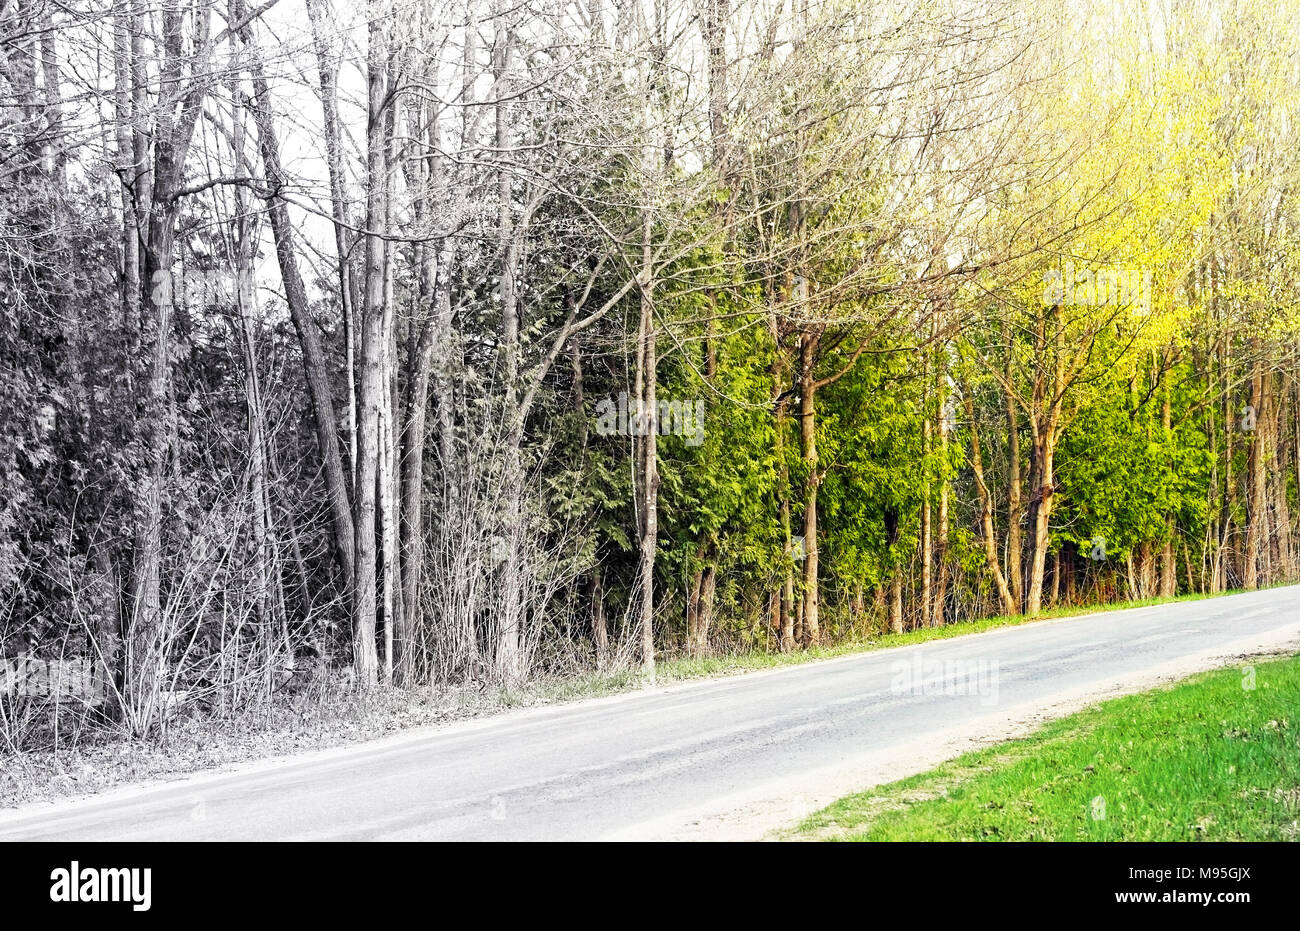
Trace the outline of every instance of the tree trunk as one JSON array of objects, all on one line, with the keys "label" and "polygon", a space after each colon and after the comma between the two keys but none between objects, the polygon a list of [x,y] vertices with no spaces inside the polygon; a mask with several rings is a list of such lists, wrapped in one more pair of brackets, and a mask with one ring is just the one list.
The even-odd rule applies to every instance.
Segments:
[{"label": "tree trunk", "polygon": [[969,424],[971,444],[971,462],[980,504],[980,524],[985,557],[993,577],[1004,615],[1012,616],[1018,613],[1019,605],[1009,587],[998,558],[991,495],[985,479],[982,454],[976,417],[972,398],[968,390],[963,393],[963,402]]},{"label": "tree trunk", "polygon": [[[327,171],[329,180],[343,330],[347,403],[346,431],[347,435],[349,487],[355,490],[357,461],[357,400],[356,355],[357,339],[354,309],[357,303],[350,259],[351,250],[348,239],[345,182],[339,124],[337,79],[338,67],[331,59],[318,1],[306,0],[318,67]],[[349,569],[344,572],[350,580],[353,572]]]},{"label": "tree trunk", "polygon": [[602,571],[598,561],[591,574],[591,619],[593,640],[596,652],[597,670],[603,670],[608,664],[610,651],[607,619],[605,610]]},{"label": "tree trunk", "polygon": [[1038,483],[1030,510],[1032,529],[1030,574],[1024,612],[1031,617],[1041,612],[1046,560],[1049,544],[1049,530],[1054,478],[1055,424],[1050,422],[1036,438],[1034,455],[1038,466],[1036,472]]},{"label": "tree trunk", "polygon": [[249,103],[257,128],[268,188],[267,209],[286,301],[300,346],[305,379],[312,408],[317,445],[322,458],[327,497],[330,509],[336,555],[346,586],[355,576],[355,540],[347,483],[338,444],[338,434],[325,354],[297,262],[292,222],[280,193],[287,181],[281,165],[278,139],[270,109],[270,94],[259,51],[250,28],[246,28],[242,37],[249,54],[255,94]]},{"label": "tree trunk", "polygon": [[[1244,558],[1243,585],[1248,590],[1256,589],[1260,582],[1260,568],[1267,531],[1266,490],[1267,463],[1266,442],[1268,412],[1265,408],[1266,400],[1262,364],[1257,358],[1252,369],[1250,403],[1253,412],[1254,430],[1251,436],[1248,464],[1248,504],[1246,550]],[[1253,349],[1259,352],[1257,340]]]},{"label": "tree trunk", "polygon": [[1286,466],[1289,457],[1286,409],[1289,399],[1285,386],[1280,394],[1276,389],[1275,375],[1271,372],[1266,376],[1269,386],[1269,398],[1268,405],[1271,414],[1269,426],[1270,454],[1269,467],[1273,522],[1272,573],[1269,581],[1274,584],[1291,580],[1293,573],[1293,562]]},{"label": "tree trunk", "polygon": [[717,576],[716,563],[711,561],[703,573],[701,592],[697,617],[697,647],[701,655],[708,654],[715,604]]},{"label": "tree trunk", "polygon": [[782,536],[782,553],[777,625],[780,649],[784,652],[792,650],[795,644],[793,552],[792,547],[792,518],[790,498],[790,479],[785,450],[787,423],[785,401],[781,398],[785,367],[782,363],[782,350],[779,331],[773,314],[769,322],[774,351],[770,371],[772,382],[774,457],[777,469],[776,488],[779,524]]},{"label": "tree trunk", "polygon": [[903,633],[904,629],[902,603],[902,566],[894,566],[891,573],[889,608],[889,628],[892,633],[899,634]]},{"label": "tree trunk", "polygon": [[[1176,528],[1173,516],[1167,517],[1167,535],[1162,549],[1160,565],[1160,597],[1165,598],[1173,597],[1177,591],[1177,561],[1175,547]],[[1162,434],[1167,447],[1171,449],[1173,440],[1170,378],[1166,376],[1163,383],[1162,414]]]},{"label": "tree trunk", "polygon": [[[921,566],[920,604],[921,610],[920,626],[930,627],[932,604],[933,545],[932,536],[932,509],[930,472],[932,426],[927,399],[923,399],[922,434],[922,476],[919,553]],[[928,385],[928,372],[922,383]],[[928,353],[926,353],[926,367],[928,371]]]},{"label": "tree trunk", "polygon": [[943,376],[941,366],[940,377],[938,430],[941,474],[939,478],[936,545],[935,550],[935,571],[933,611],[931,617],[931,626],[943,626],[946,622],[946,596],[948,581],[948,568],[950,487],[947,475],[949,432]]},{"label": "tree trunk", "polygon": [[387,94],[387,44],[380,0],[370,0],[368,11],[370,16],[367,73],[369,119],[367,143],[365,278],[361,317],[358,416],[357,482],[354,505],[355,565],[353,592],[353,647],[355,680],[363,691],[377,684],[379,663],[376,642],[378,602],[376,553],[378,468],[381,451],[382,407],[387,403],[383,365],[386,335],[383,327],[387,250],[383,225],[388,214],[387,201],[388,176],[386,126],[383,110]]},{"label": "tree trunk", "polygon": [[[1005,391],[1005,402],[1008,420],[1008,450],[1007,469],[1008,491],[1008,519],[1006,553],[1007,580],[1010,591],[1017,607],[1013,613],[1019,613],[1024,610],[1022,570],[1023,546],[1021,534],[1022,506],[1021,454],[1017,402],[1009,387]],[[1014,373],[1011,341],[1013,337],[1008,322],[1004,321],[1003,338],[1006,343],[1007,360],[1004,375],[1007,385],[1011,386]]]},{"label": "tree trunk", "polygon": [[[172,443],[171,374],[173,295],[173,251],[185,162],[202,102],[202,90],[190,90],[179,107],[159,107],[153,131],[153,161],[151,170],[141,171],[136,183],[137,200],[148,205],[141,288],[150,292],[141,296],[141,307],[152,307],[154,327],[151,368],[141,423],[148,463],[139,502],[142,519],[137,531],[133,584],[134,596],[126,668],[132,709],[144,714],[132,722],[134,729],[149,729],[163,665],[161,584],[164,474]],[[142,16],[138,12],[132,25],[133,109],[137,117],[149,107],[148,90],[151,79],[166,87],[179,86],[183,78],[184,41],[182,33],[183,15],[177,0],[168,0],[161,11],[161,62],[157,78],[149,76],[143,53]],[[136,165],[148,165],[148,142],[141,135],[136,138]],[[207,19],[195,29],[199,43],[207,38]]]},{"label": "tree trunk", "polygon": [[495,661],[498,676],[506,683],[515,683],[523,676],[521,648],[522,598],[521,548],[523,531],[524,477],[522,458],[523,427],[519,393],[520,360],[519,309],[516,280],[518,255],[514,216],[513,178],[504,161],[510,147],[509,114],[505,105],[509,92],[509,76],[512,36],[505,20],[505,4],[497,3],[493,55],[495,138],[497,157],[501,162],[497,171],[499,296],[501,307],[500,333],[503,376],[505,443],[502,483],[501,542],[505,559],[500,571]]},{"label": "tree trunk", "polygon": [[643,674],[653,679],[655,666],[653,621],[655,604],[653,583],[657,544],[658,504],[657,431],[657,380],[656,327],[654,317],[654,282],[651,252],[651,218],[647,208],[643,215],[641,285],[638,367],[639,413],[641,417],[639,486],[640,494],[639,588],[640,600],[639,634],[640,638],[640,666]]},{"label": "tree trunk", "polygon": [[804,331],[801,335],[800,356],[800,430],[802,454],[807,472],[804,507],[803,623],[802,638],[805,647],[817,646],[821,639],[819,616],[818,515],[818,493],[821,477],[818,466],[816,439],[815,389],[814,368],[820,333]]}]

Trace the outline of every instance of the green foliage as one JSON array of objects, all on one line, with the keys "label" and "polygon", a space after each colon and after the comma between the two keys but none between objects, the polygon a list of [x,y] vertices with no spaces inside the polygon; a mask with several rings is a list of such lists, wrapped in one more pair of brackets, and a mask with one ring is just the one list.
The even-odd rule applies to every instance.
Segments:
[{"label": "green foliage", "polygon": [[[1105,539],[1107,556],[1122,556],[1145,544],[1163,544],[1175,532],[1194,539],[1205,533],[1211,464],[1203,423],[1189,411],[1198,398],[1190,391],[1186,365],[1160,374],[1159,379],[1109,380],[1098,388],[1089,406],[1081,411],[1062,438],[1059,468],[1062,502],[1053,534],[1058,544],[1069,542],[1086,554],[1095,538]],[[1167,433],[1162,425],[1161,392],[1171,392],[1171,428]]]}]

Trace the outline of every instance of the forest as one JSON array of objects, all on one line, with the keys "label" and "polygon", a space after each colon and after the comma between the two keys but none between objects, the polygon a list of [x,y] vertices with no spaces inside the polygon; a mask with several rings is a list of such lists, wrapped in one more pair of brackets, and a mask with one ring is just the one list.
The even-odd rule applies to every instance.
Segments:
[{"label": "forest", "polygon": [[[1300,496],[1300,40],[1294,3],[1276,0],[494,0],[0,0],[0,716],[10,720],[43,694],[38,727],[0,727],[8,751],[47,738],[69,696],[95,695],[94,713],[135,738],[157,734],[179,703],[210,717],[238,715],[309,681],[335,680],[362,694],[623,670],[653,681],[657,659],[803,650],[974,619],[1269,586],[1297,578]],[[32,663],[45,670],[44,693],[27,682]]]}]

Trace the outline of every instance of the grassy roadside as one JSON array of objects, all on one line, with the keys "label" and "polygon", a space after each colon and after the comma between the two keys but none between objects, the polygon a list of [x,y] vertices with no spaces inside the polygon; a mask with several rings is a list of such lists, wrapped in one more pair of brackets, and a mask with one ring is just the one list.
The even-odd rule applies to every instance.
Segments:
[{"label": "grassy roadside", "polygon": [[1046,725],[1033,735],[962,756],[928,772],[842,799],[811,816],[784,836],[795,839],[873,841],[906,840],[1087,840],[1091,841],[1300,840],[1300,655],[1202,674],[1171,687],[1112,700]]},{"label": "grassy roadside", "polygon": [[[1000,616],[867,638],[846,639],[832,645],[788,652],[756,651],[695,658],[683,656],[661,659],[656,665],[655,684],[660,686],[798,665],[873,651],[928,642],[1053,619],[1203,600],[1242,593],[1235,590],[1212,595],[1198,594],[1137,600],[1100,605],[1056,608],[1034,616],[1022,615]],[[464,716],[515,708],[529,707],[623,693],[643,687],[644,681],[636,671],[624,670],[538,680],[520,689],[501,689],[476,696],[476,707]]]},{"label": "grassy roadside", "polygon": [[788,653],[757,652],[697,659],[675,658],[658,664],[655,675],[660,683],[731,674],[798,664],[881,649],[910,645],[1058,618],[1070,617],[1155,606],[1165,604],[1203,600],[1242,593],[1236,590],[1212,595],[1199,593],[1165,598],[1154,598],[1099,605],[1056,608],[1033,616],[1022,615],[1002,616],[955,623],[936,628],[924,628],[897,634],[886,634],[873,638],[848,640],[832,646]]},{"label": "grassy roadside", "polygon": [[[363,742],[414,728],[474,718],[505,711],[625,693],[642,687],[643,679],[633,671],[542,678],[515,690],[476,686],[442,689],[383,690],[364,699],[339,688],[328,689],[308,706],[271,705],[232,720],[215,720],[195,715],[175,720],[161,741],[131,742],[109,732],[94,733],[69,749],[0,757],[0,807],[89,794],[127,783],[172,778],[267,758]],[[1032,618],[1021,616],[992,618],[844,642],[832,646],[788,653],[755,652],[704,658],[666,658],[656,666],[656,683],[662,685],[783,667],[875,650],[953,637],[1047,619],[1216,597],[1192,595],[1179,597],[1054,610]]]}]

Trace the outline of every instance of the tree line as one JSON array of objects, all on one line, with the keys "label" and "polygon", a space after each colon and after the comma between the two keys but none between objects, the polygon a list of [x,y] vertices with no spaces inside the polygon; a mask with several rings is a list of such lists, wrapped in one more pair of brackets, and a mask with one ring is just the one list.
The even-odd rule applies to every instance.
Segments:
[{"label": "tree line", "polygon": [[351,7],[325,0],[0,0],[0,582],[4,655],[87,658],[103,672],[111,719],[147,735],[177,698],[222,715],[265,700],[306,673],[347,676],[360,688],[492,681],[514,686],[540,673],[633,669],[652,677],[657,656],[794,649],[1001,614],[1267,585],[1296,577],[1293,517],[1300,488],[1295,167],[1297,78],[1291,3],[1185,0],[1139,11],[1101,3],[939,0],[369,0]]}]

